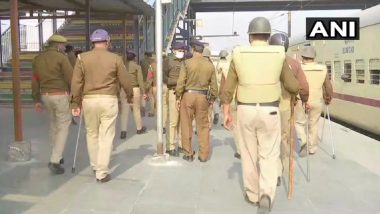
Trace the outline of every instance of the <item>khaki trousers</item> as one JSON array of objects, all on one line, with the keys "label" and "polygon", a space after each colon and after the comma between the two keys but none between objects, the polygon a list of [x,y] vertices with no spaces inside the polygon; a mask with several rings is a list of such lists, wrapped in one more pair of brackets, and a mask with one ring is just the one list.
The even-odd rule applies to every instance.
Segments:
[{"label": "khaki trousers", "polygon": [[280,153],[280,157],[278,161],[278,176],[281,176],[283,173],[288,174],[289,170],[289,166],[290,146],[290,123],[291,111],[290,106],[287,108],[280,108],[281,124],[281,140]]},{"label": "khaki trousers", "polygon": [[113,142],[115,135],[115,128],[116,120],[118,113],[118,100],[116,96],[108,95],[85,95],[83,101],[83,105],[84,117],[86,125],[87,137],[87,144],[89,155],[91,165],[96,172],[96,179],[103,179],[109,172],[109,164],[112,150]]},{"label": "khaki trousers", "polygon": [[[168,109],[168,92],[167,85],[165,84],[163,84],[163,91],[162,89],[163,97],[163,127],[165,128],[167,123]],[[153,106],[153,111],[155,112],[157,103],[156,104],[157,88],[155,87],[154,86],[152,90],[153,94],[153,105],[151,103],[151,110]],[[152,112],[151,112],[151,113],[155,114]]]},{"label": "khaki trousers", "polygon": [[182,98],[180,110],[181,134],[182,146],[185,155],[193,155],[193,151],[191,142],[192,140],[192,132],[193,134],[192,122],[195,116],[199,146],[199,157],[203,160],[209,159],[208,158],[210,150],[209,136],[208,103],[206,96],[201,94],[191,93],[185,93]]},{"label": "khaki trousers", "polygon": [[277,107],[266,107],[258,106],[238,105],[237,110],[237,125],[240,149],[241,149],[241,159],[243,175],[243,180],[246,193],[250,201],[257,202],[264,193],[271,198],[272,203],[275,196],[277,181],[277,173],[278,161],[280,153],[280,142],[281,128],[279,110]]},{"label": "khaki trousers", "polygon": [[181,138],[180,136],[181,134],[179,126],[179,112],[176,107],[176,101],[175,90],[168,90],[168,102],[169,122],[169,146],[169,150],[173,150],[176,149],[176,142],[178,139],[178,146],[182,148]]},{"label": "khaki trousers", "polygon": [[149,101],[149,106],[150,106],[149,110],[149,114],[151,114],[155,115],[156,111],[155,113],[155,99],[156,101],[155,93],[152,92],[157,90],[155,89],[157,88],[153,87],[151,88],[150,88],[148,93]]},{"label": "khaki trousers", "polygon": [[41,99],[44,104],[44,106],[48,109],[49,113],[50,127],[50,138],[52,149],[50,160],[51,163],[59,163],[62,158],[66,143],[72,118],[71,113],[69,101],[69,95],[56,95],[52,96],[48,95],[43,95]]},{"label": "khaki trousers", "polygon": [[[323,103],[321,102],[312,102],[308,104],[310,105],[309,118],[308,122],[309,124],[309,141],[310,145],[309,152],[314,153],[315,153],[318,147],[319,141],[318,137],[319,121],[323,108]],[[295,109],[296,125],[296,129],[298,140],[301,146],[305,144],[306,144],[306,119],[304,110],[302,106],[301,102],[298,102]]]},{"label": "khaki trousers", "polygon": [[[134,86],[133,91],[133,103],[132,105],[134,118],[137,130],[141,130],[142,126],[141,111],[140,112],[141,102],[141,93],[140,88]],[[121,121],[121,131],[127,131],[127,127],[130,109],[131,104],[128,103],[126,98],[125,97],[125,93],[122,89],[121,92]]]},{"label": "khaki trousers", "polygon": [[237,111],[236,109],[232,109],[232,112],[233,122],[231,131],[233,135],[236,148],[236,153],[241,154],[241,150],[239,144],[239,138],[237,126]]}]

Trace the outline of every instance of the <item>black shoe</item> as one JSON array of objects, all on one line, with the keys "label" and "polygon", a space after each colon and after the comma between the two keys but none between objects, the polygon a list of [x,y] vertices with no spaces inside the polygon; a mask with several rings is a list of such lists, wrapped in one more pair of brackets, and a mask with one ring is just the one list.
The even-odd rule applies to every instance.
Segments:
[{"label": "black shoe", "polygon": [[205,163],[203,162],[207,162],[207,159],[203,159],[205,160],[201,159],[198,155],[198,159],[199,161]]},{"label": "black shoe", "polygon": [[163,128],[163,134],[166,134],[166,128]]},{"label": "black shoe", "polygon": [[143,127],[139,130],[137,130],[136,134],[142,134],[146,133],[146,127],[145,126],[141,126]]},{"label": "black shoe", "polygon": [[240,159],[241,159],[241,155],[239,153],[235,153],[234,156],[235,158]]},{"label": "black shoe", "polygon": [[154,117],[154,114],[152,113],[148,113],[148,117]]},{"label": "black shoe", "polygon": [[271,200],[269,196],[267,195],[262,195],[262,196],[259,202],[258,214],[269,214],[269,213],[271,210]]},{"label": "black shoe", "polygon": [[51,163],[51,161],[48,165],[48,166],[50,170],[53,174],[64,174],[64,170],[65,171],[63,167],[60,164],[56,163]]},{"label": "black shoe", "polygon": [[127,132],[125,131],[121,131],[120,138],[121,139],[126,139]]},{"label": "black shoe", "polygon": [[277,179],[277,186],[281,186],[281,178],[280,175]]},{"label": "black shoe", "polygon": [[184,153],[182,148],[180,147],[178,147],[178,153]]},{"label": "black shoe", "polygon": [[213,124],[216,125],[218,123],[219,119],[219,114],[214,114]]},{"label": "black shoe", "polygon": [[185,155],[184,154],[183,159],[189,162],[192,162],[194,160],[194,156],[192,155]]},{"label": "black shoe", "polygon": [[194,134],[197,135],[197,131],[195,131]]},{"label": "black shoe", "polygon": [[255,206],[258,206],[258,202],[254,202],[249,199],[247,194],[244,195],[246,202],[247,202]]},{"label": "black shoe", "polygon": [[111,176],[108,174],[107,173],[106,177],[105,177],[101,179],[97,179],[96,178],[97,182],[101,183],[105,183],[111,180]]},{"label": "black shoe", "polygon": [[64,164],[64,158],[61,158],[59,162],[59,164]]},{"label": "black shoe", "polygon": [[171,156],[175,156],[174,157],[180,156],[179,155],[176,150],[170,150],[166,152]]},{"label": "black shoe", "polygon": [[143,108],[142,106],[140,110],[141,112],[141,116],[144,117],[145,117],[146,114],[144,106]]},{"label": "black shoe", "polygon": [[302,145],[299,151],[299,155],[298,153],[299,157],[304,157],[308,154],[306,154],[307,150],[306,152],[307,148],[307,145],[305,144],[303,145]]}]

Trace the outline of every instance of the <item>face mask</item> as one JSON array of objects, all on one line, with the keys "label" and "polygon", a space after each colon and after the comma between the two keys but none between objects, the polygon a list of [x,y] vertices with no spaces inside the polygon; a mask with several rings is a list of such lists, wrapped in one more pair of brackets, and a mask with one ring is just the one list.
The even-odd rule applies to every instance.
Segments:
[{"label": "face mask", "polygon": [[184,56],[184,52],[176,52],[175,55],[177,59],[182,59]]}]

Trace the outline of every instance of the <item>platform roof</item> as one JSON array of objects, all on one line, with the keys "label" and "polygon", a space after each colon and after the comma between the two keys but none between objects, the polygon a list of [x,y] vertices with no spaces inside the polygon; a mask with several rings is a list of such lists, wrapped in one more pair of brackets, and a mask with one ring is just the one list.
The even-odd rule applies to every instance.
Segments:
[{"label": "platform roof", "polygon": [[[154,9],[148,4],[142,0],[90,0],[91,12],[96,13],[121,13],[144,15],[154,15]],[[40,10],[58,10],[81,11],[86,11],[86,0],[19,0],[19,11]],[[0,13],[3,15],[9,15],[10,5],[9,0],[0,0]]]},{"label": "platform roof", "polygon": [[348,9],[365,9],[380,4],[380,0],[291,0],[293,1],[285,0],[191,0],[190,7],[196,12],[211,12],[234,11],[264,11],[293,10],[325,10]]}]

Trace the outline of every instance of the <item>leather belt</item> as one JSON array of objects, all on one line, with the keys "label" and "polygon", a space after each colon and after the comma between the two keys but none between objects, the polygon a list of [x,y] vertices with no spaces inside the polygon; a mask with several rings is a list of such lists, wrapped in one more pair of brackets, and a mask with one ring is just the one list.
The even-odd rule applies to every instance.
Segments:
[{"label": "leather belt", "polygon": [[198,94],[207,95],[208,91],[209,90],[200,90],[188,89],[190,90],[185,90],[185,92],[190,93],[194,93]]},{"label": "leather belt", "polygon": [[42,95],[49,96],[66,95],[69,95],[69,93],[65,91],[64,92],[62,91],[60,92],[49,92],[41,93]]},{"label": "leather belt", "polygon": [[259,105],[260,106],[278,107],[279,107],[279,101],[270,102],[264,103],[243,103],[238,101],[237,104],[238,105],[242,105],[255,106]]}]

